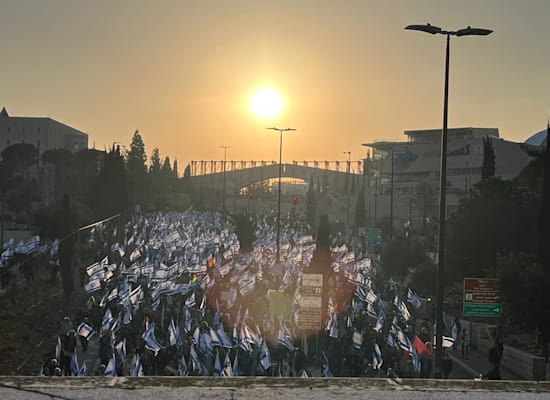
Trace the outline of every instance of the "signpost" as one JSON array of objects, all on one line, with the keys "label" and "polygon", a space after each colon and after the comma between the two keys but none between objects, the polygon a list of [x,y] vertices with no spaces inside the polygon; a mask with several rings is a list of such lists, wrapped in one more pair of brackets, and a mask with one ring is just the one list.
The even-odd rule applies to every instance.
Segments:
[{"label": "signpost", "polygon": [[323,274],[303,274],[301,290],[300,292],[301,296],[299,302],[300,307],[298,313],[298,319],[297,324],[301,330],[320,330],[322,322],[322,298],[323,278]]},{"label": "signpost", "polygon": [[502,313],[502,305],[500,302],[500,297],[497,286],[497,279],[477,278],[464,278],[464,285],[463,312],[464,316],[495,317],[500,317]]},{"label": "signpost", "polygon": [[367,243],[369,247],[378,247],[381,245],[382,233],[380,228],[367,228],[365,233]]}]

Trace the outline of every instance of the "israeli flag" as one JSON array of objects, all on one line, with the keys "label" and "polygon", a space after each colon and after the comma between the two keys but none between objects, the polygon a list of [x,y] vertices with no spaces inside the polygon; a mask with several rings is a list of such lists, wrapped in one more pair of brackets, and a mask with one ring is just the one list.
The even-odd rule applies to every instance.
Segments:
[{"label": "israeli flag", "polygon": [[235,356],[233,364],[232,372],[232,376],[239,376],[239,362],[238,358],[239,354],[239,352],[237,349]]},{"label": "israeli flag", "polygon": [[107,377],[115,377],[117,376],[116,369],[116,363],[114,354],[113,354],[108,363],[104,372],[104,376]]},{"label": "israeli flag", "polygon": [[181,342],[179,330],[175,325],[173,320],[172,318],[168,328],[169,338],[169,346],[175,346],[179,344]]},{"label": "israeli flag", "polygon": [[323,350],[322,355],[323,362],[322,367],[322,376],[325,377],[332,377],[333,375],[330,370],[328,358]]},{"label": "israeli flag", "polygon": [[135,354],[132,359],[131,363],[130,372],[130,376],[136,377],[140,376],[144,376],[143,369],[141,364],[140,359],[138,354]]},{"label": "israeli flag", "polygon": [[110,327],[110,325],[113,320],[112,314],[109,308],[107,308],[104,314],[101,327],[101,332],[108,330]]},{"label": "israeli flag", "polygon": [[374,343],[373,348],[373,360],[372,365],[373,369],[378,370],[379,370],[382,365],[383,365],[383,361],[380,348],[377,343]]},{"label": "israeli flag", "polygon": [[56,359],[59,363],[61,360],[62,345],[60,337],[58,335],[56,346],[55,352],[56,358]]},{"label": "israeli flag", "polygon": [[421,301],[420,299],[413,290],[409,288],[408,291],[407,299],[410,304],[417,309],[421,307]]},{"label": "israeli flag", "polygon": [[154,323],[150,323],[148,328],[144,333],[142,336],[145,342],[145,347],[150,350],[154,352],[156,357],[158,353],[162,348],[162,347],[158,342],[155,336],[154,331]]},{"label": "israeli flag", "polygon": [[72,376],[80,376],[80,369],[78,363],[76,351],[72,356],[70,362],[71,377]]},{"label": "israeli flag", "polygon": [[213,375],[216,376],[221,376],[222,369],[221,367],[221,363],[218,350],[216,350],[215,360],[214,362]]},{"label": "israeli flag", "polygon": [[401,329],[400,329],[397,334],[398,341],[401,348],[401,349],[406,351],[410,353],[414,351],[414,348],[411,342]]},{"label": "israeli flag", "polygon": [[224,366],[221,372],[221,376],[224,377],[229,377],[233,376],[233,369],[231,363],[231,361],[229,355],[229,351],[227,351],[225,355]]},{"label": "israeli flag", "polygon": [[126,360],[126,339],[124,338],[123,340],[117,343],[114,347],[117,353],[117,354],[123,364]]},{"label": "israeli flag", "polygon": [[87,293],[92,293],[100,289],[101,289],[101,283],[99,279],[92,279],[94,280],[90,280],[84,287]]},{"label": "israeli flag", "polygon": [[189,371],[188,370],[187,362],[184,356],[184,354],[183,353],[181,357],[179,360],[178,364],[179,376],[188,376]]},{"label": "israeli flag", "polygon": [[207,372],[200,361],[194,345],[192,343],[191,345],[190,352],[190,356],[191,360],[192,370],[200,375],[206,375]]},{"label": "israeli flag", "polygon": [[265,341],[262,341],[262,343],[260,351],[260,364],[264,371],[266,371],[270,368],[272,363],[271,361],[271,357],[268,346],[267,345]]},{"label": "israeli flag", "polygon": [[87,340],[89,340],[94,333],[94,331],[92,327],[85,323],[82,323],[78,326],[77,331],[77,335],[83,337]]},{"label": "israeli flag", "polygon": [[376,324],[374,328],[375,331],[380,333],[383,328],[384,323],[385,319],[385,315],[383,311],[381,309],[378,315]]}]

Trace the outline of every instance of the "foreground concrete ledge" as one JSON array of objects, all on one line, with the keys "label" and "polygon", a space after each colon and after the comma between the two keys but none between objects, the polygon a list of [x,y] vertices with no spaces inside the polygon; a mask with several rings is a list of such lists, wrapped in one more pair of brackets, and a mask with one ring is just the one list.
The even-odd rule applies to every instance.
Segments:
[{"label": "foreground concrete ledge", "polygon": [[114,378],[92,377],[44,377],[22,376],[0,376],[0,387],[6,388],[37,389],[95,389],[102,388],[135,390],[136,389],[173,388],[221,388],[250,389],[283,388],[287,390],[308,388],[312,390],[319,389],[333,389],[344,388],[357,390],[420,391],[473,392],[487,391],[494,392],[509,392],[550,393],[550,382],[544,381],[492,381],[458,380],[394,379],[366,378],[287,378],[265,377],[238,377],[226,378],[204,377],[122,377]]}]

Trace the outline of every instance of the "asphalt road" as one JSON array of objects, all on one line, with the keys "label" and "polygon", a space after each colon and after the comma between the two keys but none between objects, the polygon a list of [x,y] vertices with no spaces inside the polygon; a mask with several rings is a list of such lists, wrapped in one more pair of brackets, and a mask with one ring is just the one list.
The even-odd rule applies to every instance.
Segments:
[{"label": "asphalt road", "polygon": [[71,400],[90,399],[120,399],[124,400],[149,399],[233,399],[253,400],[286,399],[301,400],[338,398],[339,400],[376,399],[400,400],[423,399],[521,400],[526,399],[550,399],[550,382],[502,381],[411,380],[326,378],[192,378],[114,378],[110,379],[98,378],[64,378],[0,377],[0,398],[4,400],[28,399],[32,400],[55,399]]}]

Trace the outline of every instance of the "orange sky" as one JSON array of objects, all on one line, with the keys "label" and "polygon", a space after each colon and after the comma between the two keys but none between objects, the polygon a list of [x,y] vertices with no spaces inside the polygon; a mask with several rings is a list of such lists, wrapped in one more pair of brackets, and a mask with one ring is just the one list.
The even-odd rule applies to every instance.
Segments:
[{"label": "orange sky", "polygon": [[[2,68],[0,76],[0,105],[5,105],[12,116],[49,116],[87,132],[98,149],[117,141],[128,143],[135,129],[140,128],[148,155],[157,146],[162,156],[178,157],[181,171],[188,160],[217,159],[224,157],[219,145],[229,145],[228,159],[278,159],[278,137],[265,126],[295,127],[297,131],[284,137],[284,160],[345,159],[344,151],[352,151],[352,160],[364,155],[363,142],[385,139],[404,139],[403,130],[441,127],[442,115],[444,37],[403,30],[407,24],[429,22],[452,30],[471,25],[495,30],[489,37],[465,37],[452,40],[449,126],[498,127],[504,138],[520,141],[544,127],[548,116],[550,85],[549,75],[550,1],[465,0],[335,1],[324,0],[172,1],[53,1],[1,1],[0,26]],[[260,121],[248,111],[247,100],[253,89],[266,85],[279,89],[285,100],[284,113],[273,122]]]}]

